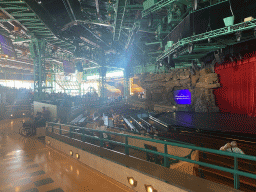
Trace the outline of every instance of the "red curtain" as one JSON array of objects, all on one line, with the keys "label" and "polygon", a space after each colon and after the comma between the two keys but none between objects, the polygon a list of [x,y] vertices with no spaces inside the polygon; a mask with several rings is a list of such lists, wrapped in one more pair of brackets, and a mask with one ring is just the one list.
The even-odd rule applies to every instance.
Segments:
[{"label": "red curtain", "polygon": [[222,64],[215,64],[215,71],[219,76],[219,81],[222,86],[214,91],[215,96],[216,100],[216,104],[219,108],[221,112],[226,112],[240,114],[246,114],[255,118],[256,114],[255,104],[256,88],[255,90],[256,82],[256,55],[253,55],[249,58],[245,58],[243,61],[233,62]]}]

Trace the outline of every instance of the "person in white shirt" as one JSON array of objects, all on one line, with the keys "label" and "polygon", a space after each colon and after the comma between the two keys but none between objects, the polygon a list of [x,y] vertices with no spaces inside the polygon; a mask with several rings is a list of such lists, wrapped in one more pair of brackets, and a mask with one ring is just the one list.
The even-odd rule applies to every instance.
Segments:
[{"label": "person in white shirt", "polygon": [[244,153],[241,149],[237,147],[237,142],[236,141],[232,141],[231,144],[231,148],[227,149],[227,151],[235,153],[245,154]]},{"label": "person in white shirt", "polygon": [[244,154],[244,153],[241,149],[237,147],[237,142],[235,141],[230,142],[232,143],[228,143],[224,146],[220,148],[220,150],[225,151],[236,153]]}]

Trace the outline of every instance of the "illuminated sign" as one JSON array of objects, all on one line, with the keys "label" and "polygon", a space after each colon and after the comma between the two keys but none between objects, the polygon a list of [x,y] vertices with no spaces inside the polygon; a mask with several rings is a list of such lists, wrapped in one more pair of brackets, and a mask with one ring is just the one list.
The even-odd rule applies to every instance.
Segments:
[{"label": "illuminated sign", "polygon": [[174,91],[174,99],[177,104],[191,104],[191,94],[189,90],[187,89],[183,90],[178,90]]},{"label": "illuminated sign", "polygon": [[8,38],[4,36],[0,35],[0,41],[2,50],[2,54],[8,55],[10,57],[15,57],[16,59],[16,54],[11,40]]}]

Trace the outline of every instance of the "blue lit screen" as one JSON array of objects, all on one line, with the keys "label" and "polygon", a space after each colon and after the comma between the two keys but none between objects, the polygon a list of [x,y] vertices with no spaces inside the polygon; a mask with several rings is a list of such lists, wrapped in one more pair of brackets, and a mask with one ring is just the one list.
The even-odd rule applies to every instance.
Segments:
[{"label": "blue lit screen", "polygon": [[187,89],[183,89],[185,90],[178,90],[174,91],[174,99],[177,104],[191,104],[191,92]]}]

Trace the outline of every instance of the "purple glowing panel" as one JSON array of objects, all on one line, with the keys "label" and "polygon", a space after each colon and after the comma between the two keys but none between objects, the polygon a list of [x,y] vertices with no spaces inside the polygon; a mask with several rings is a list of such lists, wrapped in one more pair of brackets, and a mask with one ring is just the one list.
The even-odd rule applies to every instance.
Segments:
[{"label": "purple glowing panel", "polygon": [[174,91],[174,99],[177,104],[182,104],[186,105],[191,104],[191,94],[189,90],[187,89],[183,90],[178,90]]},{"label": "purple glowing panel", "polygon": [[11,40],[4,36],[0,35],[0,41],[2,50],[2,54],[8,55],[10,57],[15,57],[16,59],[16,54]]},{"label": "purple glowing panel", "polygon": [[73,65],[72,67],[72,64],[69,62],[65,60],[64,59],[63,64],[64,72],[67,73],[75,73],[75,69]]}]

